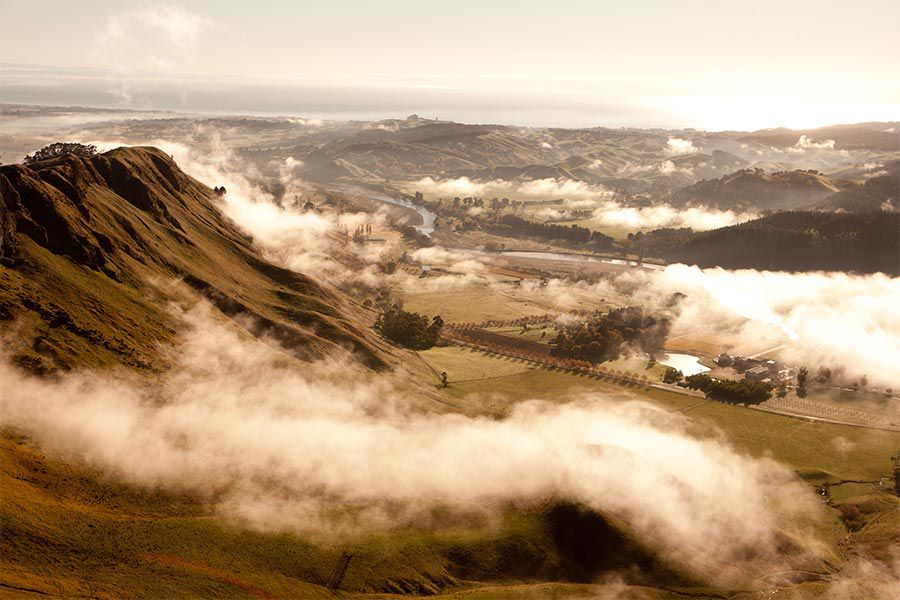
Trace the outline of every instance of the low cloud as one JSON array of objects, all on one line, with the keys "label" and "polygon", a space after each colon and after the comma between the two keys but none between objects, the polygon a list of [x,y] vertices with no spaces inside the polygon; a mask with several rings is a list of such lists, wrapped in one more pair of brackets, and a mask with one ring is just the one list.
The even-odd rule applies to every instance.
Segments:
[{"label": "low cloud", "polygon": [[520,181],[508,181],[499,179],[484,181],[474,180],[467,177],[452,179],[435,179],[431,177],[425,177],[413,183],[415,188],[424,193],[446,197],[467,196],[489,197],[496,196],[513,196],[517,198],[540,199],[556,199],[560,198],[577,199],[596,199],[612,196],[611,192],[602,186],[565,178],[549,178]]},{"label": "low cloud", "polygon": [[672,160],[665,160],[661,162],[649,163],[636,163],[631,161],[627,161],[616,170],[617,176],[622,177],[636,177],[653,176],[658,174],[669,176],[680,174],[692,178],[694,177],[693,165],[687,164],[676,165]]},{"label": "low cloud", "polygon": [[800,152],[811,149],[816,150],[833,150],[835,147],[835,142],[833,139],[825,140],[821,142],[817,142],[805,135],[801,135],[798,140],[792,148]]},{"label": "low cloud", "polygon": [[[624,205],[612,199],[613,193],[604,187],[570,179],[554,179],[550,178],[518,182],[495,180],[484,182],[475,181],[465,177],[449,180],[437,180],[427,177],[415,183],[416,189],[433,195],[446,196],[475,196],[484,197],[509,195],[518,198],[538,200],[563,199],[563,203],[538,209],[534,213],[537,218],[549,221],[564,221],[572,218],[585,219],[584,215],[575,216],[574,211],[593,211],[588,219],[588,225],[595,227],[626,227],[634,230],[667,227],[689,227],[699,230],[713,229],[751,220],[757,217],[757,213],[739,212],[702,207],[675,208],[669,205],[661,205],[646,207]],[[646,168],[665,174],[682,173],[692,174],[690,167],[679,168],[669,160],[659,165]]]},{"label": "low cloud", "polygon": [[410,258],[420,263],[431,266],[439,266],[453,273],[468,274],[475,274],[484,272],[486,268],[478,257],[470,253],[445,249],[441,247],[435,246],[417,249],[410,254]]},{"label": "low cloud", "polygon": [[291,118],[287,119],[290,123],[307,127],[320,127],[326,124],[326,121],[321,119],[309,118],[302,118],[298,117],[296,118]]},{"label": "low cloud", "polygon": [[424,177],[415,183],[416,187],[424,192],[438,195],[467,197],[478,196],[484,194],[485,184],[465,177],[453,179],[435,179],[431,177]]},{"label": "low cloud", "polygon": [[[839,150],[835,148],[835,140],[831,139],[825,140],[818,142],[811,138],[805,135],[801,135],[796,143],[792,146],[786,148],[786,153],[795,157],[802,157],[803,160],[816,159],[826,159],[831,162],[837,161],[844,162],[851,158],[851,153],[846,150]],[[855,154],[864,156],[872,153],[868,151],[859,151]]]},{"label": "low cloud", "polygon": [[740,212],[703,207],[676,208],[666,204],[644,207],[627,206],[611,201],[594,210],[591,223],[596,226],[622,227],[635,230],[668,227],[688,227],[698,230],[708,230],[727,226],[754,219],[758,216],[756,213]]},{"label": "low cloud", "polygon": [[624,274],[621,281],[634,284],[634,300],[651,304],[678,292],[686,294],[673,329],[673,334],[698,331],[717,332],[732,337],[745,348],[763,345],[784,346],[779,352],[793,364],[806,364],[812,372],[821,365],[846,367],[848,374],[857,377],[866,375],[872,384],[900,387],[900,372],[895,366],[900,363],[900,316],[895,308],[900,292],[900,278],[892,278],[881,274],[859,275],[840,273],[793,273],[746,270],[704,269],[679,264],[669,266],[663,271],[635,271]]},{"label": "low cloud", "polygon": [[665,149],[665,154],[672,156],[677,156],[691,154],[696,152],[699,150],[693,145],[692,141],[675,137],[669,137]]},{"label": "low cloud", "polygon": [[539,198],[593,199],[611,196],[612,192],[601,186],[589,184],[585,182],[568,179],[558,179],[547,178],[528,181],[520,184],[514,188],[517,193],[526,196]]},{"label": "low cloud", "polygon": [[719,437],[696,433],[684,417],[626,397],[573,396],[567,404],[521,401],[504,420],[413,411],[421,402],[386,378],[375,380],[348,364],[328,362],[300,366],[274,349],[247,338],[233,326],[216,321],[203,304],[183,315],[187,330],[178,351],[180,365],[147,386],[132,378],[118,379],[93,373],[69,373],[54,382],[27,377],[3,363],[0,367],[4,424],[22,431],[52,455],[80,462],[138,486],[195,492],[215,504],[222,515],[249,528],[294,533],[321,540],[347,539],[404,526],[435,526],[437,510],[492,519],[502,505],[541,503],[551,499],[571,500],[613,516],[633,531],[638,540],[697,577],[716,582],[747,583],[763,570],[810,560],[809,554],[784,550],[787,536],[814,552],[818,545],[793,523],[819,509],[811,493],[786,469],[768,459],[753,459],[735,452]]}]

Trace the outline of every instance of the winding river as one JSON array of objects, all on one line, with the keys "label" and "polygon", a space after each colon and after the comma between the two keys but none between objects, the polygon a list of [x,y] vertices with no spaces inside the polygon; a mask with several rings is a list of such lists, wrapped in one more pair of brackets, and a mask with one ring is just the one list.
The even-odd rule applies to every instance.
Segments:
[{"label": "winding river", "polygon": [[405,199],[398,199],[375,192],[366,192],[366,197],[382,202],[415,210],[423,218],[423,224],[414,228],[420,233],[429,236],[433,233],[436,214],[428,209]]},{"label": "winding river", "polygon": [[[584,263],[598,263],[634,267],[641,267],[654,270],[663,270],[666,266],[650,263],[638,263],[638,261],[599,256],[587,254],[538,251],[514,250],[495,252],[457,248],[452,248],[455,250],[469,252],[475,254],[492,254],[503,257]],[[394,198],[374,191],[365,191],[365,196],[370,199],[414,210],[422,217],[423,225],[415,226],[416,230],[425,235],[429,236],[433,233],[436,214],[427,208],[408,200]]]}]

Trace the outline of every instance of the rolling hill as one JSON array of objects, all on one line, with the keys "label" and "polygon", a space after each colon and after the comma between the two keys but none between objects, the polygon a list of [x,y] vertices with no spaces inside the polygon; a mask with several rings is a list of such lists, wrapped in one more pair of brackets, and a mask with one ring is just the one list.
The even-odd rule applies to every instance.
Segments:
[{"label": "rolling hill", "polygon": [[[159,139],[183,143],[215,153],[226,147],[264,174],[276,178],[288,157],[300,164],[291,174],[313,182],[379,186],[414,181],[422,178],[451,179],[462,177],[482,181],[502,180],[515,183],[544,179],[581,181],[640,196],[649,195],[656,201],[679,189],[705,180],[730,177],[737,169],[772,173],[814,169],[822,173],[841,173],[827,179],[863,179],[854,175],[863,165],[878,166],[897,159],[900,151],[897,123],[865,123],[810,130],[773,129],[754,132],[588,127],[568,129],[449,122],[412,115],[404,119],[341,122],[283,117],[191,117],[172,114],[171,118],[140,118],[83,124],[58,134],[85,140],[110,140],[118,143],[147,144]],[[9,141],[0,140],[0,152],[9,159],[37,142],[32,138],[11,136]],[[800,198],[783,208],[799,208]],[[30,108],[30,113],[55,110]],[[24,109],[10,106],[10,112]]]},{"label": "rolling hill", "polygon": [[884,152],[896,152],[900,150],[900,122],[871,122],[867,123],[835,125],[812,129],[796,130],[785,128],[766,129],[757,131],[741,137],[739,141],[758,143],[779,147],[788,147],[794,145],[801,136],[819,140],[833,140],[835,149],[842,150],[867,149]]},{"label": "rolling hill", "polygon": [[702,267],[748,268],[785,271],[852,271],[866,273],[881,272],[897,276],[900,272],[900,212],[840,213],[805,211],[788,211],[777,213],[733,226],[702,232],[679,230],[650,234],[646,239],[647,254],[662,257],[669,261],[696,264]]},{"label": "rolling hill", "polygon": [[857,184],[841,180],[834,180],[816,171],[793,171],[770,173],[760,169],[741,169],[722,178],[702,181],[678,190],[666,196],[664,201],[675,206],[701,205],[731,210],[789,210],[809,207],[844,189],[853,189]]},{"label": "rolling hill", "polygon": [[881,210],[900,210],[900,162],[896,161],[884,166],[880,173],[865,180],[863,185],[842,190],[825,198],[816,208],[823,210],[839,210],[853,212],[861,212]]}]

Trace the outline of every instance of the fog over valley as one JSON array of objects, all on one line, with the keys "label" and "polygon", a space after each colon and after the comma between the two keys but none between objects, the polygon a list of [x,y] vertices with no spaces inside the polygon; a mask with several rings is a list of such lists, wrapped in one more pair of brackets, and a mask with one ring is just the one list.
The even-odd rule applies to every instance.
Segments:
[{"label": "fog over valley", "polygon": [[453,8],[395,3],[229,4],[88,1],[74,6],[3,6],[0,28],[0,325],[0,595],[115,598],[395,598],[781,598],[886,599],[900,596],[900,204],[900,96],[886,57],[900,52],[889,23],[897,8],[880,0],[838,10],[830,5],[681,6],[650,0],[620,6],[457,3]]}]

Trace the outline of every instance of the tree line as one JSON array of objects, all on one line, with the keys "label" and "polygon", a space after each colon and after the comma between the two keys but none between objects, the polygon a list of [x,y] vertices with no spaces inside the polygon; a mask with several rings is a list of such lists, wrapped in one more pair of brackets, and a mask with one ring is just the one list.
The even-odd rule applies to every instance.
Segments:
[{"label": "tree line", "polygon": [[519,237],[523,234],[529,237],[556,242],[585,249],[600,250],[612,250],[616,248],[614,238],[597,231],[593,231],[588,228],[573,224],[569,225],[554,223],[545,223],[533,221],[511,214],[505,214],[495,221],[486,223],[486,227],[498,234],[510,237]]}]

